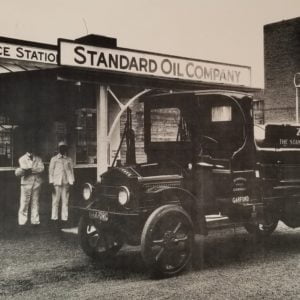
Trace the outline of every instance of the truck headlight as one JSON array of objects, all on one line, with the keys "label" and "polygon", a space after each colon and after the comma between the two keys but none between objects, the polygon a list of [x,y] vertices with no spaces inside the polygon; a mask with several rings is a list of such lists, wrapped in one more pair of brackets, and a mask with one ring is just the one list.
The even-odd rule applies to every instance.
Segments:
[{"label": "truck headlight", "polygon": [[92,196],[93,188],[91,184],[87,183],[85,183],[83,187],[82,195],[83,195],[84,200],[90,200],[91,196]]},{"label": "truck headlight", "polygon": [[130,197],[130,193],[127,187],[125,186],[121,186],[119,192],[118,196],[118,200],[121,205],[126,205],[129,201]]}]

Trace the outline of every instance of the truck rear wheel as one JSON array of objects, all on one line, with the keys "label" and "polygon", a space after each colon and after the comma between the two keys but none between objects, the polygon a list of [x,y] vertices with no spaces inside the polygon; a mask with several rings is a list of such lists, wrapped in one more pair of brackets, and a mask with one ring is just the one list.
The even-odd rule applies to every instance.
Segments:
[{"label": "truck rear wheel", "polygon": [[110,229],[97,225],[87,216],[81,216],[79,223],[78,232],[79,242],[81,247],[85,254],[92,258],[103,259],[112,257],[116,255],[121,248],[123,244],[122,239],[121,241],[120,236]]},{"label": "truck rear wheel", "polygon": [[146,264],[155,275],[164,276],[169,276],[174,275],[182,271],[190,262],[192,255],[194,240],[193,225],[190,216],[180,207],[176,205],[166,205],[156,209],[148,218],[144,226],[141,239],[141,251],[143,259]]},{"label": "truck rear wheel", "polygon": [[249,233],[257,237],[267,237],[271,235],[275,230],[278,224],[278,222],[279,220],[271,215],[267,216],[266,215],[265,222],[263,223],[254,224],[252,223],[246,223],[244,226],[245,228],[248,232]]}]

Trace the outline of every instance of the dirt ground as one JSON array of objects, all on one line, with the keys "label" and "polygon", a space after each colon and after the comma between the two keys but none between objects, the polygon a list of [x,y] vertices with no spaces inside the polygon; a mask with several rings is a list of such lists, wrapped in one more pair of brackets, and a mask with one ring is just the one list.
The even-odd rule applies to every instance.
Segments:
[{"label": "dirt ground", "polygon": [[267,240],[259,243],[253,241],[243,228],[215,231],[206,238],[203,255],[196,256],[191,267],[180,275],[172,278],[156,280],[150,277],[142,261],[138,247],[123,249],[113,261],[101,262],[95,262],[86,257],[79,247],[77,241],[77,235],[68,233],[58,233],[51,232],[45,228],[33,230],[25,234],[14,233],[0,236],[1,245],[0,299],[137,299],[290,299],[300,299],[300,229],[292,230],[280,223],[279,229]]}]

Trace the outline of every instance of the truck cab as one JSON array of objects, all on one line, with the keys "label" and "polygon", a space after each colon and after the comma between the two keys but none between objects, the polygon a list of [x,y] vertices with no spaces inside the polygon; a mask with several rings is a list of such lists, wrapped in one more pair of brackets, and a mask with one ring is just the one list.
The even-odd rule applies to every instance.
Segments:
[{"label": "truck cab", "polygon": [[[255,146],[253,142],[253,128],[251,111],[251,96],[239,93],[217,91],[201,92],[188,94],[183,93],[155,97],[151,100],[145,100],[145,148],[149,162],[154,162],[160,165],[175,165],[180,166],[185,174],[183,182],[194,195],[198,194],[197,198],[201,197],[206,213],[219,213],[223,209],[227,210],[227,204],[234,198],[235,203],[248,202],[256,199],[255,195],[250,195],[251,191],[250,186],[255,178]],[[156,128],[156,119],[158,115],[169,115],[172,120],[166,120],[166,126]],[[240,188],[235,187],[236,183]]]}]

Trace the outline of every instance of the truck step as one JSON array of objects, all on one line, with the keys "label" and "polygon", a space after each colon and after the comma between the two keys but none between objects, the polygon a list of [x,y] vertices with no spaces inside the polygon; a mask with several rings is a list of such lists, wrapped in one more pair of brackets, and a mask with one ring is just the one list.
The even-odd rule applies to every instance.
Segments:
[{"label": "truck step", "polygon": [[210,231],[210,229],[220,229],[225,228],[234,227],[235,223],[232,223],[232,221],[230,221],[228,217],[220,215],[205,215],[207,227]]}]

